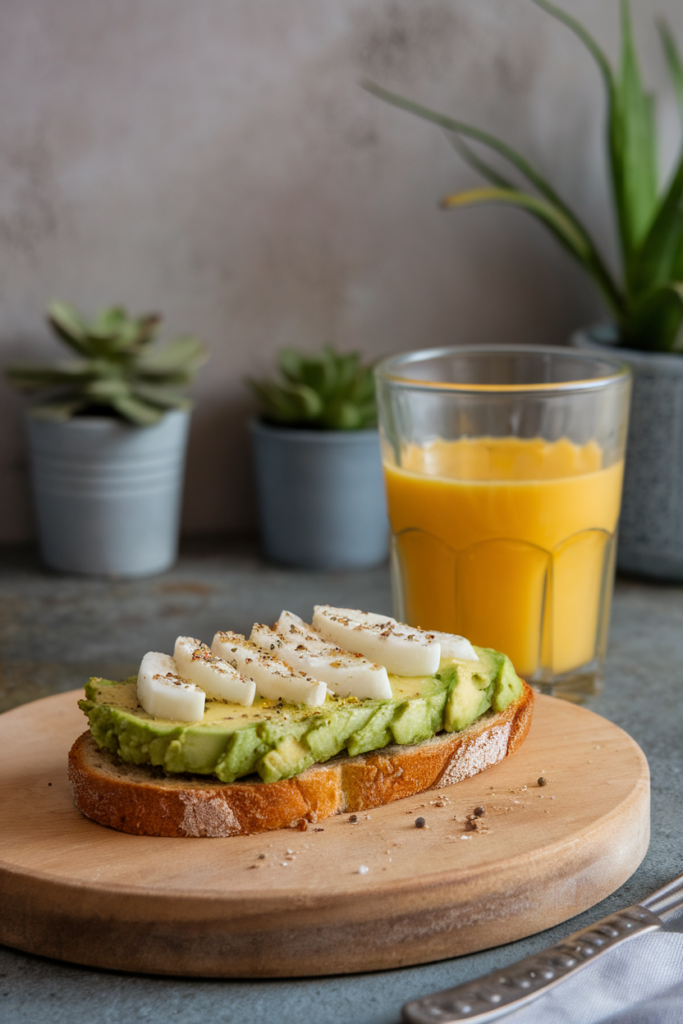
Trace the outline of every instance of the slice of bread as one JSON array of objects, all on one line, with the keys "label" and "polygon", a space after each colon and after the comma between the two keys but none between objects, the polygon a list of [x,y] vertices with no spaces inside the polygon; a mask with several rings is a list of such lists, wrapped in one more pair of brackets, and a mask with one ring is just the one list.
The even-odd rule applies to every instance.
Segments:
[{"label": "slice of bread", "polygon": [[272,783],[249,779],[226,784],[205,776],[165,775],[162,770],[131,764],[98,747],[88,730],[77,739],[69,754],[69,777],[76,805],[89,818],[101,824],[131,834],[168,837],[225,837],[287,827],[302,828],[338,813],[362,811],[435,788],[450,785],[493,766],[520,747],[526,736],[531,722],[534,694],[526,683],[520,697],[499,714],[489,711],[461,733],[441,733],[415,746],[394,745],[355,757],[341,756],[314,766],[292,778]]}]

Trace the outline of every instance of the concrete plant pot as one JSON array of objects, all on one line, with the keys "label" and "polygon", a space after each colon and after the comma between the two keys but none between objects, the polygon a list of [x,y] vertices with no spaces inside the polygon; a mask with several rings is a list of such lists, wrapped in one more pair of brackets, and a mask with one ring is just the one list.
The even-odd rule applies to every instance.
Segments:
[{"label": "concrete plant pot", "polygon": [[380,564],[387,558],[389,531],[378,434],[376,430],[333,431],[296,429],[273,426],[255,420],[251,426],[263,546],[267,555],[280,562],[301,567],[330,569],[364,568]]},{"label": "concrete plant pot", "polygon": [[633,370],[633,386],[617,559],[618,569],[653,578],[683,581],[683,355],[635,350],[618,346],[616,333],[611,327],[600,326],[575,333],[571,340],[573,346],[618,353]]},{"label": "concrete plant pot", "polygon": [[82,416],[59,424],[27,415],[27,426],[31,457],[32,480],[43,560],[50,566],[61,571],[116,577],[140,577],[161,573],[176,562],[185,452],[190,414],[186,410],[175,410],[167,413],[161,422],[151,427],[138,427],[107,416]]}]

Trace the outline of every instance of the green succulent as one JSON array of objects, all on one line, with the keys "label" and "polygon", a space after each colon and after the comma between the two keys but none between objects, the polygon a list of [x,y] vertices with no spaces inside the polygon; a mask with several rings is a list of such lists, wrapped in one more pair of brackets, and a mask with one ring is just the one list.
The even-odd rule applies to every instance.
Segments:
[{"label": "green succulent", "polygon": [[[621,0],[622,45],[620,70],[615,72],[600,46],[577,20],[547,0],[532,1],[566,25],[586,47],[600,70],[607,96],[607,135],[608,163],[620,250],[620,275],[613,274],[589,231],[548,182],[525,157],[493,135],[429,109],[371,83],[364,83],[368,90],[383,99],[447,130],[459,155],[490,183],[490,187],[477,188],[444,198],[442,206],[448,210],[485,202],[502,202],[523,208],[539,219],[592,278],[616,323],[620,343],[631,348],[676,351],[683,348],[683,150],[664,188],[659,185],[654,99],[643,87],[634,39],[628,0]],[[683,119],[683,63],[671,32],[663,21],[658,26],[666,62],[680,112]],[[502,157],[533,189],[527,192],[485,161],[469,144],[472,140]]]},{"label": "green succulent", "polygon": [[111,414],[141,426],[151,425],[159,421],[167,410],[186,407],[189,403],[183,392],[206,357],[204,346],[194,337],[178,337],[159,348],[153,345],[161,321],[159,316],[151,314],[133,317],[122,307],[104,308],[88,323],[73,306],[56,301],[49,305],[47,313],[48,322],[61,340],[77,353],[77,358],[48,365],[16,364],[6,368],[7,377],[21,391],[39,396],[33,408],[34,415],[62,422],[79,413]]},{"label": "green succulent", "polygon": [[263,417],[267,422],[295,427],[335,430],[351,430],[375,427],[377,420],[373,366],[362,366],[358,352],[341,354],[326,346],[316,353],[306,354],[290,349],[282,349],[277,357],[281,379],[262,381],[248,379],[248,383],[261,404]]}]

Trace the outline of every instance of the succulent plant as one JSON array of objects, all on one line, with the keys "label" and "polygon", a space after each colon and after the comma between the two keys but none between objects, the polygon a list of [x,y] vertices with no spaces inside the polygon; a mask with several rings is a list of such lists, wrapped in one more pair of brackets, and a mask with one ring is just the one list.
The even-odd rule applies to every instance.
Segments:
[{"label": "succulent plant", "polygon": [[288,348],[280,351],[277,361],[282,379],[262,381],[248,380],[249,385],[261,404],[263,417],[267,422],[294,427],[336,430],[351,430],[375,427],[377,419],[374,380],[372,366],[362,366],[358,352],[341,354],[326,346],[316,353],[306,354]]},{"label": "succulent plant", "polygon": [[159,316],[150,313],[134,318],[122,307],[110,307],[102,310],[88,323],[73,306],[56,301],[48,306],[47,319],[57,336],[77,354],[77,358],[47,365],[17,364],[6,367],[7,378],[20,390],[39,396],[32,413],[43,418],[64,421],[79,413],[110,414],[144,427],[158,422],[169,409],[186,407],[189,403],[183,392],[206,357],[204,346],[194,337],[178,337],[159,348],[153,345],[161,321]]},{"label": "succulent plant", "polygon": [[[622,43],[620,72],[615,72],[599,45],[576,19],[548,0],[532,1],[566,25],[586,47],[600,70],[607,96],[606,142],[621,261],[620,276],[613,274],[589,231],[548,182],[525,157],[490,133],[429,109],[371,83],[365,83],[368,90],[383,99],[447,130],[459,155],[491,184],[446,197],[441,206],[450,209],[486,202],[502,202],[523,208],[539,219],[592,278],[613,317],[621,344],[638,349],[683,351],[683,152],[678,158],[666,184],[661,189],[658,183],[657,146],[653,98],[643,87],[634,40],[628,0],[621,0]],[[659,33],[676,99],[683,119],[683,63],[673,37],[665,22],[659,22]],[[501,157],[533,188],[532,192],[520,187],[486,161],[471,147],[470,142],[482,145]]]}]

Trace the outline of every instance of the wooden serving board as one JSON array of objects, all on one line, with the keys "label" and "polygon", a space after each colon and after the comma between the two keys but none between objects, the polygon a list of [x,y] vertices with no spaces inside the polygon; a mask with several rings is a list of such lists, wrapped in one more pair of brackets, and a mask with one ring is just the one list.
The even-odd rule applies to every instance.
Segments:
[{"label": "wooden serving board", "polygon": [[[0,717],[0,942],[21,950],[97,967],[150,973],[213,977],[276,977],[353,973],[444,959],[511,941],[561,922],[586,909],[619,887],[641,863],[649,842],[649,776],[646,758],[633,740],[618,727],[587,710],[553,698],[538,696],[530,734],[522,749],[501,764],[463,782],[361,814],[355,825],[344,814],[302,831],[288,830],[221,839],[169,839],[132,836],[109,830],[84,818],[73,804],[66,775],[67,751],[84,726],[75,691],[27,704]],[[467,831],[467,817],[478,804],[485,808],[486,833]],[[415,828],[417,816],[426,818],[427,828]]]}]

